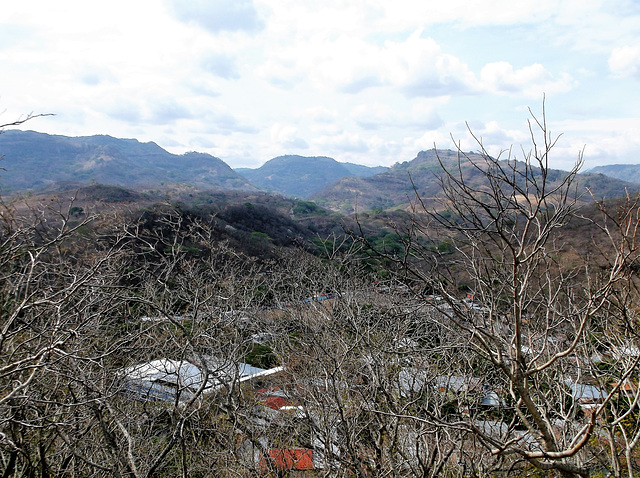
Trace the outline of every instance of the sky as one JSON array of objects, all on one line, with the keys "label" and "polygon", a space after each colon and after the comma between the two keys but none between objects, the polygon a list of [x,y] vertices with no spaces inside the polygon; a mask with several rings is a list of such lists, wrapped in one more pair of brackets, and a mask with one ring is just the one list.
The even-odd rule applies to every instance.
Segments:
[{"label": "sky", "polygon": [[0,11],[0,125],[34,114],[52,113],[56,116],[34,118],[19,128],[70,136],[102,134],[154,142],[172,153],[207,152],[235,167],[256,167],[279,155],[325,156],[365,165],[388,165],[413,159],[419,151],[433,148],[478,151],[481,143],[492,156],[508,150],[519,159],[531,149],[529,125],[534,117],[541,119],[543,108],[551,137],[560,136],[550,156],[550,166],[568,170],[583,153],[585,170],[601,164],[640,163],[640,0],[438,0],[116,0],[97,2],[69,0],[24,0],[5,3]]}]

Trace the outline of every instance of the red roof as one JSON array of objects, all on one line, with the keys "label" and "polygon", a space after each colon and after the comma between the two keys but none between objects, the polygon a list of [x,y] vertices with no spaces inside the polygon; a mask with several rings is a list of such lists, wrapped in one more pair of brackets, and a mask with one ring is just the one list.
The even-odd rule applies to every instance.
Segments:
[{"label": "red roof", "polygon": [[290,403],[286,398],[278,396],[270,396],[265,399],[265,405],[270,408],[277,410],[281,409],[282,407],[290,405]]},{"label": "red roof", "polygon": [[[313,469],[313,450],[305,448],[279,449],[276,448],[267,450],[272,463],[278,470],[308,470]],[[261,454],[259,466],[263,470],[267,470],[267,464],[264,456]]]}]

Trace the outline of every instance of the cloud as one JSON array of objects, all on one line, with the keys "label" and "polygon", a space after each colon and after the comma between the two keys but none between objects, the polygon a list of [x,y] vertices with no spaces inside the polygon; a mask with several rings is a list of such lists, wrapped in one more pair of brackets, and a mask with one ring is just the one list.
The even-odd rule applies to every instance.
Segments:
[{"label": "cloud", "polygon": [[210,137],[196,136],[191,139],[189,144],[194,147],[199,148],[210,149],[215,147],[216,143]]},{"label": "cloud", "polygon": [[369,68],[376,69],[381,83],[396,88],[409,98],[424,97],[438,97],[456,94],[474,94],[477,90],[477,81],[474,75],[465,64],[455,56],[444,53],[438,43],[432,38],[421,38],[422,30],[417,30],[404,41],[400,42],[386,41],[383,46],[372,51],[366,58]]},{"label": "cloud", "polygon": [[165,98],[156,100],[150,103],[149,114],[147,121],[153,124],[168,124],[183,119],[191,119],[195,117],[194,113],[184,105],[171,98]]},{"label": "cloud", "polygon": [[432,38],[421,38],[421,31],[417,31],[404,42],[400,43],[386,43],[388,57],[387,65],[393,66],[387,72],[392,84],[400,88],[406,97],[434,97],[464,94],[474,94],[478,92],[478,82],[475,76],[465,63],[455,56],[444,53],[438,43]]},{"label": "cloud", "polygon": [[0,51],[15,47],[28,48],[43,47],[44,42],[38,29],[9,24],[0,24]]},{"label": "cloud", "polygon": [[328,149],[331,151],[339,152],[362,153],[368,152],[371,149],[366,140],[362,138],[359,134],[355,133],[342,132],[340,135],[323,136],[315,139],[314,144],[316,146],[320,146],[321,150]]},{"label": "cloud", "polygon": [[221,96],[217,86],[214,82],[207,78],[199,77],[201,78],[191,78],[186,81],[185,85],[190,91],[199,96],[216,97]]},{"label": "cloud", "polygon": [[208,53],[201,61],[202,68],[207,72],[224,79],[238,79],[240,76],[234,57],[225,54],[213,53]]},{"label": "cloud", "polygon": [[256,134],[260,131],[253,126],[247,123],[242,121],[232,114],[223,110],[217,111],[210,111],[197,118],[198,123],[203,123],[207,125],[202,130],[207,133],[229,135],[236,133]]},{"label": "cloud", "polygon": [[629,46],[627,45],[613,49],[609,59],[609,65],[610,69],[616,76],[623,77],[633,77],[640,80],[640,43],[639,45]]},{"label": "cloud", "polygon": [[184,22],[195,23],[210,32],[217,33],[224,31],[241,31],[252,33],[259,31],[264,28],[264,24],[251,0],[167,0],[169,6],[179,20]]},{"label": "cloud", "polygon": [[406,144],[412,148],[419,150],[429,149],[435,147],[439,149],[455,149],[459,146],[464,151],[477,151],[484,147],[490,155],[498,156],[502,151],[507,150],[512,146],[517,154],[521,153],[520,144],[526,146],[530,141],[530,135],[526,129],[520,129],[510,128],[496,121],[474,121],[469,123],[459,122],[446,124],[446,127],[427,131],[421,136],[417,138],[406,138]]},{"label": "cloud", "polygon": [[97,86],[106,82],[112,82],[116,81],[116,78],[110,70],[97,66],[86,65],[78,72],[77,76],[78,80],[85,85],[90,86]]},{"label": "cloud", "polygon": [[330,109],[324,106],[314,106],[304,110],[301,115],[301,118],[309,119],[317,123],[333,124],[337,120],[341,117],[339,113],[336,109]]},{"label": "cloud", "polygon": [[[451,147],[451,137],[440,131],[435,130],[425,132],[422,136],[415,138],[405,138],[405,147],[408,152],[414,153],[418,151],[430,149],[436,147],[439,149],[446,149]],[[408,157],[402,160],[410,159]]]},{"label": "cloud", "polygon": [[523,95],[529,98],[539,98],[545,93],[565,92],[571,90],[575,83],[571,76],[565,73],[561,74],[559,78],[554,78],[552,74],[540,64],[536,63],[516,70],[510,63],[503,61],[486,64],[482,69],[480,75],[484,89],[490,92],[502,94]]},{"label": "cloud", "polygon": [[382,86],[384,84],[382,80],[379,76],[373,74],[371,75],[364,75],[347,81],[346,83],[339,87],[339,90],[345,93],[355,94],[360,92],[366,89],[378,86]]},{"label": "cloud", "polygon": [[350,94],[358,94],[366,90],[381,87],[390,87],[399,91],[407,97],[437,97],[455,94],[475,94],[478,90],[478,81],[467,65],[455,56],[444,53],[434,38],[421,38],[422,30],[417,30],[402,41],[389,41],[379,44],[348,35],[340,35],[332,39],[322,35],[307,37],[270,51],[271,55],[261,71],[273,84],[283,84],[289,86],[293,83],[309,83],[319,90],[329,90]]},{"label": "cloud", "polygon": [[100,75],[94,72],[92,73],[86,73],[82,75],[81,74],[80,81],[86,85],[91,86],[95,86],[99,84],[103,81]]},{"label": "cloud", "polygon": [[[530,135],[524,130],[506,128],[497,121],[492,121],[481,123],[471,123],[462,136],[462,142],[467,144],[466,149],[477,150],[481,148],[476,139],[486,148],[491,155],[498,156],[502,150],[508,150],[511,146],[520,145],[527,145],[530,141]],[[520,149],[515,148],[519,155]]]},{"label": "cloud", "polygon": [[438,23],[445,23],[458,24],[464,27],[470,27],[478,25],[507,25],[515,23],[530,23],[548,20],[559,8],[553,0],[520,0],[516,9],[511,0],[477,0],[470,4],[467,0],[449,0],[445,2],[415,2],[415,0],[396,0],[392,2],[378,2],[382,10],[377,27],[388,29],[399,29],[407,25],[424,25]]},{"label": "cloud", "polygon": [[398,119],[391,105],[384,103],[378,103],[374,104],[367,103],[358,106],[351,111],[351,116],[360,127],[367,130],[376,130],[391,125],[395,125],[395,120]]},{"label": "cloud", "polygon": [[270,132],[271,141],[287,148],[304,149],[308,149],[309,145],[304,139],[298,136],[298,130],[295,126],[277,123],[271,127]]},{"label": "cloud", "polygon": [[406,111],[400,111],[388,103],[380,103],[382,102],[362,104],[354,108],[351,113],[351,116],[360,127],[367,130],[375,130],[395,128],[427,130],[436,129],[442,125],[443,121],[433,105],[428,105],[424,102],[417,101],[408,115]]},{"label": "cloud", "polygon": [[637,152],[640,148],[640,138],[637,133],[640,129],[640,117],[620,117],[618,118],[608,118],[573,120],[566,120],[557,122],[554,128],[564,132],[561,145],[553,150],[555,157],[564,157],[568,166],[576,160],[580,151],[584,151],[585,167],[591,167],[608,163],[637,163]]},{"label": "cloud", "polygon": [[105,101],[102,106],[102,109],[110,118],[123,121],[135,125],[168,125],[174,123],[179,120],[196,118],[196,116],[188,107],[172,98],[166,98],[149,97],[135,101],[125,98],[113,98],[109,101]]},{"label": "cloud", "polygon": [[143,119],[143,115],[140,106],[136,103],[126,100],[119,100],[113,102],[104,109],[105,112],[110,118],[127,122],[128,123],[140,123]]}]

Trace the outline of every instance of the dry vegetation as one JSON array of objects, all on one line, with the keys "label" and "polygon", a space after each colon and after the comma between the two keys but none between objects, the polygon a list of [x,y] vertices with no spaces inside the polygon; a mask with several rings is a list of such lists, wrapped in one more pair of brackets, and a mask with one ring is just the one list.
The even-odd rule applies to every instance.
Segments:
[{"label": "dry vegetation", "polygon": [[[416,200],[412,212],[385,216],[396,226],[373,235],[362,220],[382,221],[362,215],[349,236],[334,233],[310,243],[296,216],[331,222],[326,214],[307,203],[279,203],[287,215],[272,215],[277,206],[241,200],[229,206],[222,197],[197,197],[195,202],[135,209],[128,199],[107,207],[104,197],[129,197],[120,190],[96,188],[74,202],[36,201],[2,204],[0,220],[0,465],[4,476],[358,476],[531,476],[538,473],[567,477],[605,475],[634,477],[640,469],[640,350],[637,289],[639,208],[635,198],[583,208],[573,194],[578,166],[558,182],[547,183],[545,173],[553,142],[541,121],[540,134],[525,165],[460,154],[459,160],[481,172],[490,185],[468,182],[460,167],[441,177],[445,208]],[[286,241],[289,229],[305,242]],[[102,201],[99,211],[89,199]]]}]

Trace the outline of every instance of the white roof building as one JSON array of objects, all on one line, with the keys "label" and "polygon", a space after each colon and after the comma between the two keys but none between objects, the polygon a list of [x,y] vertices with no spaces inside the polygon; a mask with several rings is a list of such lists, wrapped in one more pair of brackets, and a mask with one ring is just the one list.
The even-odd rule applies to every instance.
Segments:
[{"label": "white roof building", "polygon": [[267,370],[255,367],[245,363],[218,359],[210,357],[205,357],[207,371],[186,360],[175,360],[164,358],[134,365],[123,370],[122,375],[124,379],[125,393],[141,400],[158,400],[174,402],[178,401],[183,402],[189,400],[202,388],[202,393],[210,393],[229,383],[246,381],[254,378],[261,377],[280,371],[282,367]]}]

